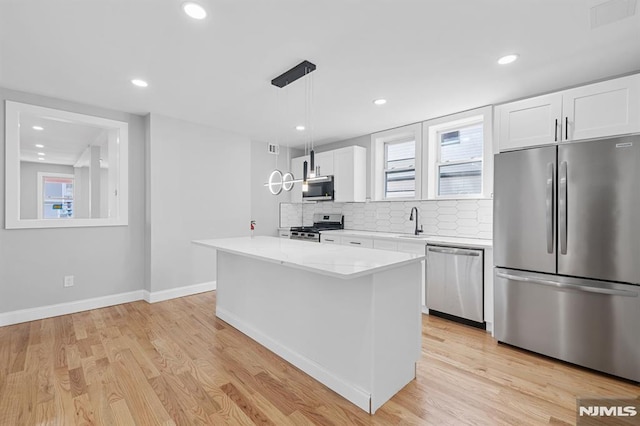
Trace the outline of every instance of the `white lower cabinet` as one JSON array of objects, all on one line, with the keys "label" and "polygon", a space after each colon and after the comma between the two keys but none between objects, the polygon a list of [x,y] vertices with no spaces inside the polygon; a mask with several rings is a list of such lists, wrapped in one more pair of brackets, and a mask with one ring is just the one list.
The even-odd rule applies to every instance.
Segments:
[{"label": "white lower cabinet", "polygon": [[341,240],[343,245],[347,245],[366,248],[374,248],[374,243],[372,239],[368,238],[364,238],[348,236],[343,236]]},{"label": "white lower cabinet", "polygon": [[393,241],[387,240],[373,240],[373,248],[377,249],[393,251],[398,251],[398,243]]},{"label": "white lower cabinet", "polygon": [[342,244],[341,237],[331,235],[327,236],[323,234],[321,234],[321,241],[322,243],[333,244]]}]

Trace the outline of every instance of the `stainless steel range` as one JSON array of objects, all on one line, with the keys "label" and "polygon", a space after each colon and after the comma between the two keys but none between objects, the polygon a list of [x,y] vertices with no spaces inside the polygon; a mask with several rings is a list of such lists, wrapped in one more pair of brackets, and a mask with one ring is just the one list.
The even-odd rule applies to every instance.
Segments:
[{"label": "stainless steel range", "polygon": [[340,214],[314,214],[314,221],[313,226],[290,227],[290,239],[302,240],[314,242],[320,242],[320,233],[324,230],[331,230],[342,229],[344,228],[343,219],[344,217]]}]

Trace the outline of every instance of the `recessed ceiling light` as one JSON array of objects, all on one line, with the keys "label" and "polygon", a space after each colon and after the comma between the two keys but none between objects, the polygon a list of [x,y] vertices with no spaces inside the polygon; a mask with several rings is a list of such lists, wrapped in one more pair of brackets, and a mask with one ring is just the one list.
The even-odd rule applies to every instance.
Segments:
[{"label": "recessed ceiling light", "polygon": [[301,125],[299,125],[294,128],[299,131],[303,131],[305,130],[305,126]]},{"label": "recessed ceiling light", "polygon": [[41,157],[39,157],[38,160],[41,161],[45,161],[45,159]]},{"label": "recessed ceiling light", "polygon": [[37,155],[40,156],[45,156],[46,154],[42,152],[38,152]]},{"label": "recessed ceiling light", "polygon": [[182,6],[185,13],[190,17],[194,19],[200,20],[204,19],[207,15],[206,10],[199,4],[192,2],[185,2]]},{"label": "recessed ceiling light", "polygon": [[44,145],[40,144],[36,144],[35,147],[38,148],[44,148]]},{"label": "recessed ceiling light", "polygon": [[510,55],[506,55],[498,59],[497,63],[503,65],[512,63],[518,59],[519,55],[517,54],[508,54]]},{"label": "recessed ceiling light", "polygon": [[40,131],[44,130],[43,127],[35,125],[32,128],[35,130]]},{"label": "recessed ceiling light", "polygon": [[385,99],[377,99],[372,102],[376,105],[382,105],[386,104],[387,100]]},{"label": "recessed ceiling light", "polygon": [[131,82],[134,85],[140,87],[148,87],[148,83],[146,81],[139,79],[132,79]]}]

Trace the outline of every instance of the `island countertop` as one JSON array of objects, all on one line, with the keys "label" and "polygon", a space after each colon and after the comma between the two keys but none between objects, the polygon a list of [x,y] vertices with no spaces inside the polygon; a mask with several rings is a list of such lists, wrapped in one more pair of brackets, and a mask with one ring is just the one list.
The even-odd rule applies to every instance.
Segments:
[{"label": "island countertop", "polygon": [[230,253],[245,256],[325,275],[346,279],[355,278],[394,268],[405,264],[423,260],[425,256],[421,255],[382,250],[323,244],[265,236],[252,237],[245,237],[202,240],[197,240],[193,243]]}]

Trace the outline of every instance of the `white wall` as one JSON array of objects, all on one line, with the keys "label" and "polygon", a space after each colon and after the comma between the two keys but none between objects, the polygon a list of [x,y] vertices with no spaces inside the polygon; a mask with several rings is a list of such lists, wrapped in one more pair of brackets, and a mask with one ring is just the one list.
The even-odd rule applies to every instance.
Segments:
[{"label": "white wall", "polygon": [[[129,128],[129,226],[118,227],[39,229],[0,229],[0,314],[7,312],[128,292],[141,289],[144,276],[143,259],[144,245],[144,117],[11,90],[0,87],[0,134],[4,136],[5,99],[128,122]],[[0,189],[5,187],[5,150],[0,148]],[[63,279],[65,275],[75,275],[75,287],[63,288]],[[4,226],[4,195],[0,195],[0,223]]]},{"label": "white wall", "polygon": [[197,284],[215,281],[215,250],[191,244],[191,240],[249,235],[249,225],[251,218],[251,142],[247,138],[212,128],[150,113],[147,117],[147,230],[147,266],[145,288],[152,293]]},{"label": "white wall", "polygon": [[40,163],[21,161],[20,166],[20,217],[23,219],[37,219],[37,206],[38,196],[37,192],[38,186],[38,181],[37,176],[38,172],[43,172],[69,174],[74,175],[74,168],[71,166],[52,164]]}]

